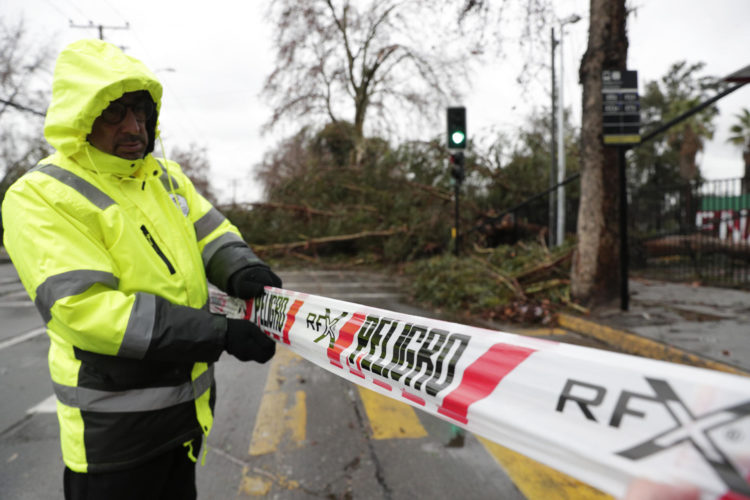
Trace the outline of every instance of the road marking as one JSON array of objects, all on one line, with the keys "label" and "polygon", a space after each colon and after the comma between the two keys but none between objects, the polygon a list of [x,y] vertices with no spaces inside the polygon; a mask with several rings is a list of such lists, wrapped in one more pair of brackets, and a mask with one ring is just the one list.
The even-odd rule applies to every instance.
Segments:
[{"label": "road marking", "polygon": [[48,397],[36,405],[30,408],[25,412],[28,414],[53,413],[56,413],[57,407],[57,397],[53,394]]},{"label": "road marking", "polygon": [[477,436],[489,453],[501,466],[521,492],[529,500],[614,500],[613,497],[556,470],[541,464],[525,456],[484,438]]},{"label": "road marking", "polygon": [[32,302],[27,300],[28,301],[8,301],[0,302],[0,307],[4,308],[8,308],[13,307],[11,308],[24,307],[33,307],[36,305]]},{"label": "road marking", "polygon": [[293,362],[298,362],[303,359],[284,346],[278,346],[276,354],[272,360],[259,410],[257,415],[249,449],[249,455],[254,456],[261,455],[277,451],[285,435],[288,435],[292,444],[297,447],[301,446],[306,438],[306,394],[302,391],[296,391],[292,405],[288,405],[288,394],[281,390],[281,382],[283,378],[280,373],[282,368]]},{"label": "road marking", "polygon": [[277,475],[255,468],[251,471],[258,475],[249,475],[250,471],[250,467],[246,466],[243,469],[241,482],[239,488],[239,493],[243,493],[246,496],[266,496],[274,484],[289,491],[299,489],[300,485],[297,481],[291,480],[287,477],[282,475]]},{"label": "road marking", "polygon": [[654,359],[704,368],[741,375],[748,376],[748,372],[726,364],[699,356],[675,347],[625,331],[603,325],[561,312],[558,316],[558,325],[582,335],[595,338],[626,353]]},{"label": "road marking", "polygon": [[515,331],[513,332],[520,335],[531,336],[560,336],[572,333],[569,331],[561,328],[553,327],[551,328],[523,329]]},{"label": "road marking", "polygon": [[413,408],[404,402],[394,400],[364,387],[358,386],[360,397],[363,402],[373,433],[373,438],[377,440],[405,438],[419,438],[428,436]]},{"label": "road marking", "polygon": [[271,480],[258,476],[251,476],[246,474],[247,468],[244,468],[239,488],[239,492],[240,492],[247,496],[266,496],[269,492],[273,484]]},{"label": "road marking", "polygon": [[305,439],[306,431],[306,400],[304,391],[296,391],[294,404],[289,408],[287,404],[288,394],[281,392],[270,393],[264,395],[257,417],[248,454],[254,456],[266,454],[277,451],[284,435],[289,433],[291,442],[299,447]]},{"label": "road marking", "polygon": [[45,333],[47,327],[40,327],[30,331],[7,340],[0,342],[0,351],[7,348],[30,339],[41,334]]}]

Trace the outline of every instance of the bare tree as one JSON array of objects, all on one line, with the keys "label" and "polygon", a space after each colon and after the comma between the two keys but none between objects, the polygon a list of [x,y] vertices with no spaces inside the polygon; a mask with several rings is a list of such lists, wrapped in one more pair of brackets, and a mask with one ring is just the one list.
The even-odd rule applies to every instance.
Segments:
[{"label": "bare tree", "polygon": [[195,143],[192,143],[185,149],[177,147],[172,152],[170,159],[180,164],[183,171],[190,179],[193,183],[197,191],[213,204],[217,204],[217,199],[210,182],[210,164],[207,155],[207,149]]},{"label": "bare tree", "polygon": [[[414,111],[416,116],[434,118],[448,102],[458,99],[459,91],[467,82],[469,63],[483,52],[487,42],[488,24],[497,22],[501,9],[492,9],[489,2],[478,0],[455,2],[448,0],[277,0],[272,3],[269,16],[275,28],[276,66],[266,81],[263,92],[270,100],[273,110],[269,125],[273,126],[283,119],[301,119],[307,123],[316,118],[335,122],[346,120],[353,124],[355,160],[361,159],[366,123],[373,122],[373,130],[393,130],[393,117],[397,112],[402,118],[406,109]],[[546,4],[546,0],[524,0],[529,4]]]},{"label": "bare tree", "polygon": [[628,42],[626,31],[626,0],[591,0],[588,48],[582,60],[579,76],[583,86],[581,145],[581,193],[577,230],[578,240],[571,279],[571,294],[575,299],[593,306],[607,303],[617,298],[620,288],[619,264],[620,260],[619,244],[620,238],[618,220],[619,212],[617,148],[604,147],[602,141],[602,69],[626,69]]},{"label": "bare tree", "polygon": [[29,42],[30,37],[23,21],[11,24],[0,18],[0,200],[11,183],[52,151],[43,138],[43,120],[48,101],[46,85],[51,57],[49,46],[39,46],[37,42]]}]

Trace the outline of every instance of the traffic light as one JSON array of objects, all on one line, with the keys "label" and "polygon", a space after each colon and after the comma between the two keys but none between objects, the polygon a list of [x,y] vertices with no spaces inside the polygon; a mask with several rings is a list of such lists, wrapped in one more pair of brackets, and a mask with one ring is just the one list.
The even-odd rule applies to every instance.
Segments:
[{"label": "traffic light", "polygon": [[457,152],[450,155],[451,171],[451,175],[459,184],[463,181],[465,177],[464,160],[464,156],[463,152]]},{"label": "traffic light", "polygon": [[466,119],[466,107],[449,107],[447,110],[447,123],[448,145],[448,149],[465,149],[467,140]]}]

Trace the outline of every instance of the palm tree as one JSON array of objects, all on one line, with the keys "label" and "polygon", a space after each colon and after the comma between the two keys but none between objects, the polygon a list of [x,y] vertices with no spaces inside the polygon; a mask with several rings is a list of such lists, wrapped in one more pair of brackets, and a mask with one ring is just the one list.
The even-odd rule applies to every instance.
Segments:
[{"label": "palm tree", "polygon": [[741,112],[735,115],[737,122],[729,128],[732,135],[726,141],[742,148],[744,164],[743,192],[750,192],[750,110],[744,108]]},{"label": "palm tree", "polygon": [[[686,61],[681,61],[673,64],[666,75],[662,78],[660,87],[663,87],[662,119],[666,119],[678,116],[700,104],[716,86],[715,78],[697,75],[706,65],[702,62],[690,64]],[[705,141],[712,139],[714,131],[714,119],[718,114],[718,108],[712,105],[699,113],[670,128],[665,137],[667,145],[678,154],[680,177],[688,181],[698,180],[700,172],[696,160],[698,153],[703,150]]]}]

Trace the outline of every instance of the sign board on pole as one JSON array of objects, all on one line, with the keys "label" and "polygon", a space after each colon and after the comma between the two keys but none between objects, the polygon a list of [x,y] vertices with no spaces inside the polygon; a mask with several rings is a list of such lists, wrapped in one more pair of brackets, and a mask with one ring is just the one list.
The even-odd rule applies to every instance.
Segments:
[{"label": "sign board on pole", "polygon": [[606,70],[602,72],[603,130],[603,144],[610,145],[637,144],[641,141],[640,130],[640,105],[637,84],[637,71],[619,70]]},{"label": "sign board on pole", "polygon": [[742,83],[746,83],[750,82],[750,64],[724,78],[724,81],[731,82]]}]

